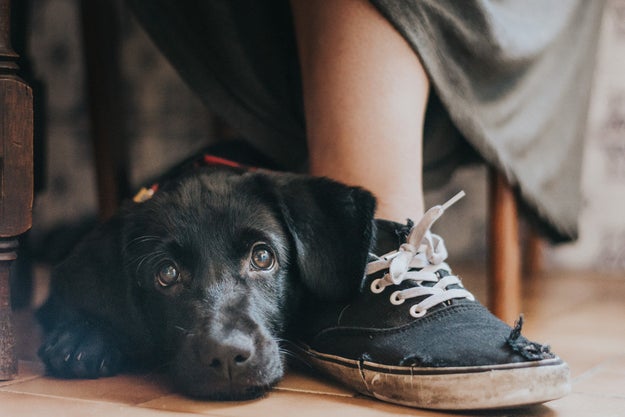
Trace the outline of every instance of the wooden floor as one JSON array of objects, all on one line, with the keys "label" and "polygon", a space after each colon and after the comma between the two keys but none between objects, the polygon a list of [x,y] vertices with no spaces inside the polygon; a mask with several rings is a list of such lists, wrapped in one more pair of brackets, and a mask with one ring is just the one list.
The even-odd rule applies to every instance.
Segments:
[{"label": "wooden floor", "polygon": [[[171,393],[166,384],[158,375],[127,375],[98,380],[72,381],[59,380],[43,376],[41,366],[34,358],[38,331],[29,313],[23,312],[16,316],[22,360],[18,379],[8,382],[0,382],[0,416],[14,417],[29,416],[91,416],[96,417],[205,415],[212,416],[293,416],[354,417],[403,415],[420,416],[442,416],[467,415],[426,411],[387,404],[358,395],[335,384],[308,375],[292,372],[264,399],[246,402],[206,402],[193,400]],[[525,334],[538,341],[548,343],[571,367],[573,379],[573,393],[566,397],[543,405],[496,412],[474,412],[469,415],[506,416],[577,417],[625,416],[625,277],[605,274],[558,272],[525,279]],[[468,268],[456,268],[469,288],[481,299],[486,299],[480,271]]]}]

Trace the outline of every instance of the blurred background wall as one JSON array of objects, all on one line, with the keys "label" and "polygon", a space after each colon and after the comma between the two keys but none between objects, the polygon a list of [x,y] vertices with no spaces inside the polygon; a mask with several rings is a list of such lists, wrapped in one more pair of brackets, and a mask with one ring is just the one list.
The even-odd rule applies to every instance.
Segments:
[{"label": "blurred background wall", "polygon": [[[96,211],[96,193],[85,94],[85,76],[77,0],[34,0],[30,14],[29,55],[35,76],[43,83],[46,108],[44,182],[36,197],[33,228],[29,242],[41,252],[54,249],[46,246],[46,236],[55,228],[69,228],[85,219],[94,218]],[[585,202],[581,220],[580,238],[577,242],[557,247],[547,246],[543,252],[545,267],[625,271],[625,0],[608,0],[597,58],[597,66],[588,124],[583,186]],[[122,44],[122,90],[126,99],[120,103],[129,120],[126,129],[131,150],[131,182],[135,186],[216,139],[213,117],[180,79],[128,12],[122,10],[121,28]],[[428,204],[440,204],[459,189],[464,189],[469,195],[442,219],[434,230],[445,238],[452,259],[484,263],[486,250],[487,174],[483,166],[460,169],[444,188],[427,194]]]}]

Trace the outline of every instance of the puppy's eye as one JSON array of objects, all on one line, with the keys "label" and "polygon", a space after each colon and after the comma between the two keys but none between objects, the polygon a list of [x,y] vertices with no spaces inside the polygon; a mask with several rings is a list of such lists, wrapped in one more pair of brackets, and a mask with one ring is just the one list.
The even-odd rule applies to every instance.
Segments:
[{"label": "puppy's eye", "polygon": [[163,287],[168,287],[178,283],[180,279],[180,275],[178,270],[174,264],[170,263],[163,265],[156,275],[156,278],[159,285]]},{"label": "puppy's eye", "polygon": [[252,249],[251,258],[250,262],[253,269],[258,270],[268,270],[272,269],[275,263],[275,256],[271,248],[267,244],[263,243],[256,243]]}]

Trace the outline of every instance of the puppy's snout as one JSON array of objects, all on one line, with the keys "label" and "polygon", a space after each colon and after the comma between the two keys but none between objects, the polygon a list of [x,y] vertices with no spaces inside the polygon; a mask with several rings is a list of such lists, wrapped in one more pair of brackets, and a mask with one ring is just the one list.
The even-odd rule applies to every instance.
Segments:
[{"label": "puppy's snout", "polygon": [[192,333],[192,337],[185,338],[185,343],[179,353],[172,369],[174,378],[179,388],[191,395],[222,400],[236,400],[256,398],[283,376],[283,367],[277,343],[271,338],[266,337],[261,330],[242,330],[223,325],[210,328],[206,326],[200,331]]},{"label": "puppy's snout", "polygon": [[240,372],[244,370],[254,355],[254,347],[253,340],[248,336],[241,334],[236,334],[220,340],[212,338],[206,342],[205,347],[198,353],[201,362],[218,372],[229,378],[233,378]]}]

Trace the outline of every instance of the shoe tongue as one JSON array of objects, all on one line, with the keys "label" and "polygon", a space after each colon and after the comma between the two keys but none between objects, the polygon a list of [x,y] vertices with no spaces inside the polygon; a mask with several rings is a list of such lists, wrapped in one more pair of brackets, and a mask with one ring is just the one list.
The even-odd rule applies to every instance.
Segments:
[{"label": "shoe tongue", "polygon": [[413,222],[409,220],[406,225],[399,223],[386,220],[376,219],[376,239],[373,248],[373,254],[380,256],[392,251],[397,250],[401,244],[405,243],[407,235],[410,231]]}]

